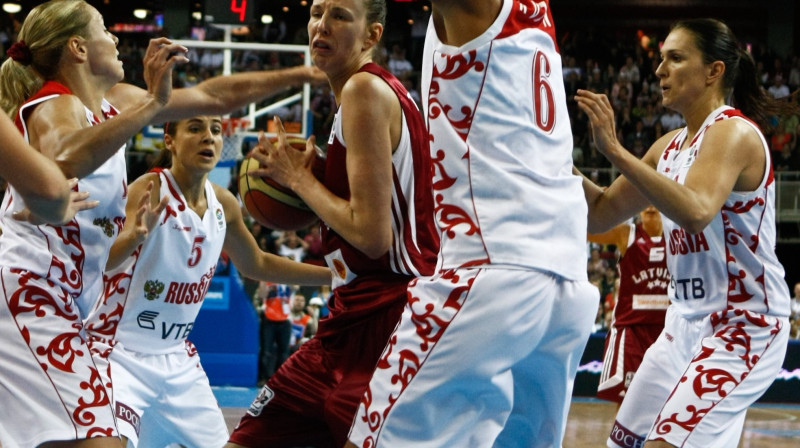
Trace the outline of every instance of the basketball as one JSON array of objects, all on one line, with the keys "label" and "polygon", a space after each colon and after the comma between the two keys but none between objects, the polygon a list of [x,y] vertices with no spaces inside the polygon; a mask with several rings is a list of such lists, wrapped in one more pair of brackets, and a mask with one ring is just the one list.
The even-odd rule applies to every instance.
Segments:
[{"label": "basketball", "polygon": [[[248,171],[256,170],[259,166],[259,162],[252,158],[248,157],[243,160],[239,174],[239,192],[246,209],[254,219],[266,227],[273,230],[299,230],[307,228],[316,222],[318,218],[315,214],[292,190],[281,185],[268,177],[257,177],[247,175]],[[318,179],[323,179],[325,164],[323,158],[317,156],[314,162],[312,171]],[[299,137],[287,136],[287,142],[290,146],[299,150],[305,150],[306,140]],[[269,141],[274,144],[278,141],[274,136]]]}]

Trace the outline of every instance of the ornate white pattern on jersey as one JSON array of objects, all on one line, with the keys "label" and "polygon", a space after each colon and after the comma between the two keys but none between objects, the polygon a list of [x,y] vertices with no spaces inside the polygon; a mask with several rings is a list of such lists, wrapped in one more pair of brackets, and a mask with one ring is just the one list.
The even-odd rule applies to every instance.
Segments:
[{"label": "ornate white pattern on jersey", "polygon": [[736,110],[726,105],[711,113],[686,149],[679,150],[688,134],[685,128],[677,134],[666,148],[658,164],[658,171],[682,184],[699,151],[707,129],[719,120],[738,119],[750,124],[759,133],[767,160],[761,185],[753,192],[732,192],[710,224],[700,233],[690,234],[667,217],[663,217],[664,234],[667,239],[667,260],[671,278],[669,294],[673,306],[685,317],[703,316],[731,307],[774,316],[789,316],[789,294],[784,278],[784,271],[774,252],[776,238],[774,181],[767,144],[758,127]]},{"label": "ornate white pattern on jersey", "polygon": [[504,3],[500,16],[483,34],[459,49],[440,42],[431,22],[428,29],[423,61],[423,97],[430,135],[431,157],[435,165],[434,184],[437,217],[442,233],[439,267],[444,269],[491,264],[520,266],[548,271],[573,280],[586,280],[587,272],[575,261],[584,256],[587,210],[580,179],[572,174],[572,137],[561,73],[561,58],[553,38],[555,31],[549,18],[550,12],[546,2],[515,1]]},{"label": "ornate white pattern on jersey", "polygon": [[[0,243],[0,265],[25,269],[51,281],[68,291],[75,299],[82,316],[86,316],[102,290],[102,275],[111,245],[124,224],[124,209],[127,196],[127,181],[124,144],[118,152],[92,173],[78,181],[77,191],[89,191],[91,200],[96,200],[101,204],[92,209],[80,211],[71,222],[60,226],[46,225],[35,226],[12,218],[11,214],[26,207],[24,202],[11,185],[3,202],[1,219],[4,233]],[[27,109],[57,96],[49,95],[27,103],[20,108],[20,116],[24,115]],[[105,118],[111,118],[119,112],[104,99],[102,105]],[[87,121],[93,125],[101,123],[89,109],[85,108]],[[24,137],[28,140],[27,127],[24,127]]]},{"label": "ornate white pattern on jersey", "polygon": [[214,192],[211,182],[206,181],[205,191],[208,207],[202,218],[189,208],[183,195],[169,169],[160,174],[161,180],[160,197],[169,196],[169,201],[158,226],[148,235],[148,239],[119,267],[105,274],[105,289],[102,299],[87,320],[87,334],[93,339],[100,339],[111,345],[118,339],[128,350],[154,354],[184,351],[186,339],[191,330],[215,271],[226,233],[224,211]]}]

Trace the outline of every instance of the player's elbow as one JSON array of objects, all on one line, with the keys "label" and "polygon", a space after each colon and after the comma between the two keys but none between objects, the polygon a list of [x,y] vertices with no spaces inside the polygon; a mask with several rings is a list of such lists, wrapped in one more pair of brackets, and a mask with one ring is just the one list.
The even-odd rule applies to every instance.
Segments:
[{"label": "player's elbow", "polygon": [[686,217],[677,223],[687,232],[691,234],[697,234],[702,232],[710,223],[713,218],[713,214],[696,213]]},{"label": "player's elbow", "polygon": [[392,240],[391,233],[387,236],[374,234],[372,235],[365,235],[365,236],[360,243],[354,244],[358,249],[371,259],[377,259],[387,253],[391,245]]},{"label": "player's elbow", "polygon": [[61,223],[64,218],[70,199],[70,191],[66,182],[48,181],[50,182],[43,182],[38,186],[37,190],[26,198],[26,203],[29,209],[40,218],[50,223]]}]

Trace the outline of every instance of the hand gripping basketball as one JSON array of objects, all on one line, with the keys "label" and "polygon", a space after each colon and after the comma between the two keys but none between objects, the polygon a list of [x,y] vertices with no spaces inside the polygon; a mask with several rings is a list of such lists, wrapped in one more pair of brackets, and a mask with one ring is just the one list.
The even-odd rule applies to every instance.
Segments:
[{"label": "hand gripping basketball", "polygon": [[[254,219],[269,229],[278,230],[299,230],[307,228],[318,220],[317,215],[289,188],[285,187],[269,176],[255,176],[246,174],[258,170],[261,166],[260,162],[251,156],[247,156],[242,163],[242,167],[239,171],[239,192],[246,209]],[[312,171],[317,179],[322,180],[325,174],[325,160],[317,152],[312,163]],[[291,147],[301,151],[306,150],[306,139],[288,136],[285,141]],[[271,137],[268,142],[277,150],[278,137]]]}]

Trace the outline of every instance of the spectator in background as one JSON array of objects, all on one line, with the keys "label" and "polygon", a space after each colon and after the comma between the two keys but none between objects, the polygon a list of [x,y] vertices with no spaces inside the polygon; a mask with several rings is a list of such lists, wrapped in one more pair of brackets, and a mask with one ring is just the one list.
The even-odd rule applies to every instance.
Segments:
[{"label": "spectator in background", "polygon": [[260,309],[261,321],[261,347],[259,380],[263,381],[270,377],[280,365],[288,356],[292,328],[290,319],[291,303],[296,288],[286,285],[261,281],[256,292],[257,297],[261,303]]},{"label": "spectator in background", "polygon": [[635,64],[633,56],[627,56],[625,64],[620,68],[618,75],[620,77],[625,77],[630,83],[635,84],[639,84],[641,79],[639,67]]},{"label": "spectator in background", "polygon": [[778,73],[773,78],[773,82],[767,90],[767,91],[772,97],[777,99],[786,97],[790,95],[789,87],[784,84],[784,79],[782,74]]},{"label": "spectator in background", "polygon": [[318,221],[307,229],[307,231],[303,239],[306,245],[306,253],[303,262],[318,265],[325,265],[323,243],[321,235],[321,223]]},{"label": "spectator in background", "polygon": [[672,109],[668,109],[660,116],[659,122],[661,123],[663,132],[666,133],[685,125],[685,122],[683,118],[679,113]]},{"label": "spectator in background", "polygon": [[289,353],[296,351],[299,347],[307,338],[306,334],[308,325],[311,320],[311,315],[306,312],[306,297],[300,293],[296,293],[292,296],[290,313],[291,331],[289,345]]},{"label": "spectator in background", "polygon": [[413,65],[406,57],[406,49],[397,43],[396,43],[391,46],[391,51],[388,57],[387,66],[389,71],[396,77],[401,80],[409,77],[414,69]]},{"label": "spectator in background", "polygon": [[602,281],[609,266],[607,261],[600,256],[600,245],[591,243],[590,256],[587,265],[588,278],[591,280],[597,279]]},{"label": "spectator in background", "polygon": [[787,83],[791,92],[800,89],[800,56],[794,54],[791,59],[791,65],[789,71]]},{"label": "spectator in background", "polygon": [[313,134],[315,135],[317,144],[322,147],[327,146],[327,141],[330,134],[336,110],[335,99],[328,83],[319,88],[310,103],[310,109],[313,115]]},{"label": "spectator in background", "polygon": [[791,133],[785,128],[785,121],[781,120],[778,120],[777,124],[772,134],[769,139],[770,146],[773,162],[777,159],[785,147],[791,151],[791,144],[793,137]]},{"label": "spectator in background", "polygon": [[299,262],[303,261],[309,247],[308,243],[299,237],[296,231],[284,231],[281,235],[275,242],[277,247],[278,255],[286,257]]},{"label": "spectator in background", "polygon": [[320,308],[324,305],[321,299],[317,297],[311,298],[306,304],[306,298],[303,294],[296,293],[292,299],[292,305],[290,317],[292,330],[289,347],[289,352],[294,353],[304,342],[313,337],[317,330]]}]

